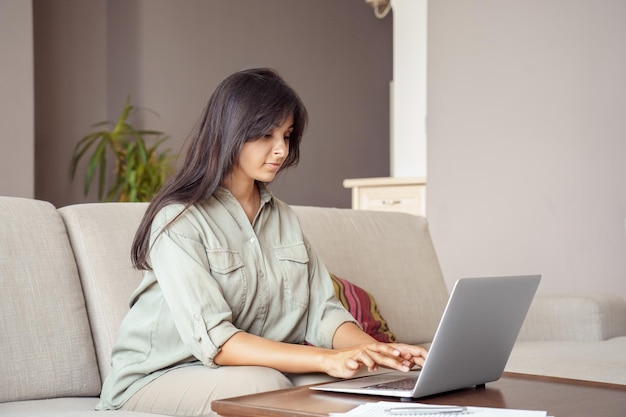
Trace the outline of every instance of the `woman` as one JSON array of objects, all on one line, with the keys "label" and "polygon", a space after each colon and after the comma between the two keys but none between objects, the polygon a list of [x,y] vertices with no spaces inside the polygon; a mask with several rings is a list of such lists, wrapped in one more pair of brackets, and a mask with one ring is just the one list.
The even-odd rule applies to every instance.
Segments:
[{"label": "woman", "polygon": [[285,373],[320,372],[343,378],[354,376],[362,366],[374,371],[380,366],[406,371],[423,363],[426,351],[420,347],[396,343],[380,343],[365,333],[336,299],[329,274],[303,235],[296,217],[290,207],[273,196],[266,186],[280,171],[296,164],[299,159],[299,146],[307,120],[306,109],[297,95],[274,70],[253,69],[235,73],[223,81],[211,96],[185,157],[181,170],[171,178],[149,205],[132,244],[132,259],[135,266],[144,271],[144,278],[131,298],[131,308],[121,325],[118,340],[112,352],[112,368],[104,384],[98,409],[122,409],[176,415],[211,415],[210,404],[214,399],[292,386]]}]

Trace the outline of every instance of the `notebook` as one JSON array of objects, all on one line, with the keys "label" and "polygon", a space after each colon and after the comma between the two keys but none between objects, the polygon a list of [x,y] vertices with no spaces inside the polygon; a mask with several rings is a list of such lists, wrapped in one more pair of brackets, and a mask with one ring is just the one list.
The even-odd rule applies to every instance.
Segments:
[{"label": "notebook", "polygon": [[[502,374],[541,279],[539,275],[469,278],[459,279],[454,286],[430,347],[425,363],[421,369],[405,373],[396,371],[315,385],[310,388],[315,390],[408,398],[418,398],[467,387],[484,385],[500,378]],[[419,326],[419,316],[414,324]]]}]

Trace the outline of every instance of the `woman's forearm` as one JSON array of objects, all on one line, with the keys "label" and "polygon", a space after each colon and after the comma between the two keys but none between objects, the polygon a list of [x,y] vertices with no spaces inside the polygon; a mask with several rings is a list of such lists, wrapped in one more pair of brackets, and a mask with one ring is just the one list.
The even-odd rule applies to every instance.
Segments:
[{"label": "woman's forearm", "polygon": [[338,327],[333,338],[333,349],[342,349],[365,344],[376,342],[376,340],[362,330],[355,324],[350,322],[347,322]]},{"label": "woman's forearm", "polygon": [[331,350],[310,346],[278,342],[243,332],[239,332],[232,336],[223,346],[214,359],[217,364],[227,366],[246,365],[267,366],[283,372],[293,373],[326,372],[323,365],[325,356],[329,354]]},{"label": "woman's forearm", "polygon": [[270,367],[286,373],[301,373],[322,372],[332,376],[345,378],[354,376],[362,366],[375,371],[379,365],[394,369],[407,371],[416,364],[422,365],[427,351],[421,347],[395,343],[391,344],[378,342],[352,323],[346,322],[338,328],[333,338],[333,349],[328,349],[296,344],[278,342],[243,332],[236,333],[224,344],[214,360],[218,365],[231,366],[261,366]]}]

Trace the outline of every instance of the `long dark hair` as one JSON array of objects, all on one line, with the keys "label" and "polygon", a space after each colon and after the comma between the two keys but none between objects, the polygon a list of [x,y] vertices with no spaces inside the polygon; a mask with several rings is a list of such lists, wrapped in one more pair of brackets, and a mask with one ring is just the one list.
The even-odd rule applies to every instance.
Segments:
[{"label": "long dark hair", "polygon": [[307,111],[300,98],[273,69],[260,68],[236,72],[221,82],[211,96],[190,141],[180,170],[170,178],[152,200],[135,235],[131,250],[131,261],[137,269],[149,270],[148,256],[151,226],[157,212],[170,203],[182,203],[187,208],[196,203],[210,198],[236,165],[243,145],[248,141],[262,137],[293,114],[294,124],[289,143],[289,153],[280,170],[296,165],[299,160],[299,147],[307,121]]}]

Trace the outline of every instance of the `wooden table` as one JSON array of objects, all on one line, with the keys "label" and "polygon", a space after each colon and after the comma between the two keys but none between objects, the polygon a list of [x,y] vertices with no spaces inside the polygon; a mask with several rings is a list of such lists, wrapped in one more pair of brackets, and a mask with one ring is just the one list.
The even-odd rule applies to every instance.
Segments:
[{"label": "wooden table", "polygon": [[[505,373],[500,380],[487,384],[485,388],[469,388],[416,400],[424,403],[536,410],[547,411],[549,416],[564,417],[626,417],[626,385],[619,385],[532,375]],[[367,401],[395,401],[389,398],[318,392],[304,386],[283,390],[214,401],[212,405],[214,411],[225,417],[316,417],[327,416],[331,412],[345,412]]]}]

